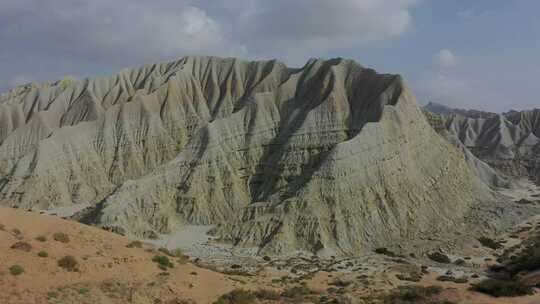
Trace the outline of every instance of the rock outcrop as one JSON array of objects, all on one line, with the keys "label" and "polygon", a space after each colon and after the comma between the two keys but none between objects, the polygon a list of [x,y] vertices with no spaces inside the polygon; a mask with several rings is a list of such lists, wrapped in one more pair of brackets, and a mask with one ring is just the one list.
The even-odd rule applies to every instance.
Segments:
[{"label": "rock outcrop", "polygon": [[491,115],[486,118],[474,118],[458,114],[442,115],[442,121],[443,128],[447,131],[474,155],[500,172],[510,176],[519,177],[530,177],[540,183],[540,109],[518,112],[514,111],[503,114]]},{"label": "rock outcrop", "polygon": [[187,223],[215,225],[213,233],[221,239],[242,246],[257,246],[264,251],[283,253],[298,250],[335,254],[356,254],[368,249],[418,237],[425,233],[435,235],[453,231],[476,201],[489,195],[489,189],[471,171],[461,152],[434,131],[400,76],[379,74],[350,60],[311,60],[301,69],[292,69],[277,61],[250,62],[210,57],[187,57],[177,61],[124,71],[114,76],[20,87],[0,96],[0,204],[25,208],[47,208],[88,202],[95,206],[82,220],[141,236],[172,232]]}]

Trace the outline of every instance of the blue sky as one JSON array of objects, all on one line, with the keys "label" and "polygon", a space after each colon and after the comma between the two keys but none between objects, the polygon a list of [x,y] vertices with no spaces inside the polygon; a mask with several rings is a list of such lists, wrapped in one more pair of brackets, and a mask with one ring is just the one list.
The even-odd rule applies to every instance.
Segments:
[{"label": "blue sky", "polygon": [[170,0],[1,0],[0,8],[0,91],[28,82],[55,79],[70,75],[81,78],[94,75],[111,74],[123,68],[172,59],[191,54],[244,57],[248,59],[277,58],[293,66],[302,65],[309,57],[347,57],[383,72],[402,74],[421,103],[433,101],[459,107],[499,111],[540,107],[537,91],[540,71],[540,0],[359,0]]}]

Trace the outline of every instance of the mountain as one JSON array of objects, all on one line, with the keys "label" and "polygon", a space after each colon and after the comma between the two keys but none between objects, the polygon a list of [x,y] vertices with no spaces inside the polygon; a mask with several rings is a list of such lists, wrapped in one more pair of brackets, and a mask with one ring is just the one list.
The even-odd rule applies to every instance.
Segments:
[{"label": "mountain", "polygon": [[487,118],[492,117],[497,115],[496,113],[476,110],[474,109],[461,109],[453,108],[437,103],[433,102],[429,102],[428,104],[423,107],[423,109],[429,112],[437,114],[445,115],[456,114],[467,117],[472,118]]},{"label": "mountain", "polygon": [[[448,111],[442,117],[442,126],[474,155],[502,173],[515,177],[528,177],[540,183],[540,109],[534,109],[525,111],[512,111],[503,114],[483,115],[469,115],[465,113],[483,113],[475,110],[459,111]],[[423,108],[428,111],[433,110],[433,106]]]},{"label": "mountain", "polygon": [[89,209],[77,216],[82,221],[140,237],[148,237],[181,229],[186,224],[213,225],[213,235],[237,246],[257,247],[260,251],[282,254],[298,250],[327,254],[358,254],[378,246],[390,246],[429,235],[451,234],[479,200],[491,196],[491,191],[470,168],[461,151],[434,131],[401,76],[381,74],[346,59],[311,60],[300,69],[292,69],[275,60],[249,62],[230,58],[186,57],[176,61],[124,70],[117,75],[18,87],[0,96],[0,205],[29,209],[43,209],[62,206],[91,205]]}]

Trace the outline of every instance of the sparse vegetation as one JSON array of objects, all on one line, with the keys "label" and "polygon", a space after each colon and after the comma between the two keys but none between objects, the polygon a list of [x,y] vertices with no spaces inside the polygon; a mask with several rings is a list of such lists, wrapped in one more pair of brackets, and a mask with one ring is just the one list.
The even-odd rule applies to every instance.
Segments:
[{"label": "sparse vegetation", "polygon": [[292,287],[285,290],[282,294],[283,297],[290,298],[295,298],[304,296],[309,295],[314,293],[312,290],[305,286],[295,286],[297,287]]},{"label": "sparse vegetation", "polygon": [[438,281],[447,282],[452,282],[461,284],[465,283],[469,282],[468,281],[467,277],[462,277],[458,278],[451,276],[447,275],[443,275],[438,277],[437,278]]},{"label": "sparse vegetation", "polygon": [[432,260],[439,263],[447,264],[451,263],[451,261],[449,257],[445,254],[440,252],[434,252],[428,255],[428,257]]},{"label": "sparse vegetation", "polygon": [[504,267],[510,271],[512,275],[516,274],[522,271],[532,271],[540,269],[540,245],[534,243],[527,247],[517,256],[509,261]]},{"label": "sparse vegetation", "polygon": [[75,272],[79,270],[78,269],[79,264],[76,259],[72,256],[66,256],[58,260],[58,265],[62,268],[66,270],[71,272]]},{"label": "sparse vegetation", "polygon": [[490,295],[494,297],[512,297],[530,295],[534,292],[532,287],[522,284],[517,281],[507,281],[492,279],[488,279],[475,284],[471,288],[471,290],[483,293]]},{"label": "sparse vegetation", "polygon": [[486,237],[481,237],[477,239],[481,244],[482,246],[495,250],[499,249],[503,247],[500,243],[490,238]]},{"label": "sparse vegetation", "polygon": [[10,274],[14,275],[15,276],[19,275],[23,273],[24,273],[24,268],[22,266],[18,265],[12,265],[9,269]]},{"label": "sparse vegetation", "polygon": [[45,258],[48,257],[48,253],[45,251],[41,251],[36,254],[40,257],[41,257]]},{"label": "sparse vegetation", "polygon": [[397,274],[396,277],[397,278],[400,280],[405,281],[415,282],[419,282],[422,278],[422,274],[417,272],[410,272],[412,273],[402,274]]},{"label": "sparse vegetation", "polygon": [[55,291],[51,291],[47,293],[47,297],[50,299],[54,299],[59,297],[59,293]]},{"label": "sparse vegetation", "polygon": [[257,299],[262,300],[270,300],[275,301],[280,299],[280,295],[278,292],[271,290],[263,289],[259,289],[261,290],[254,291],[254,293]]},{"label": "sparse vegetation", "polygon": [[11,249],[20,250],[26,252],[27,252],[31,251],[32,247],[29,243],[21,241],[15,243],[10,247]]},{"label": "sparse vegetation", "polygon": [[162,270],[166,270],[169,268],[173,268],[174,266],[167,256],[157,255],[151,260],[156,263],[157,263],[159,268]]},{"label": "sparse vegetation", "polygon": [[339,287],[346,287],[350,286],[353,282],[352,281],[348,281],[340,279],[335,279],[335,280],[329,283],[329,285]]},{"label": "sparse vegetation", "polygon": [[125,247],[130,248],[141,248],[143,247],[143,243],[140,241],[136,240],[131,242]]},{"label": "sparse vegetation", "polygon": [[254,293],[252,292],[240,289],[237,289],[230,292],[219,297],[217,301],[214,302],[214,304],[253,304],[256,300],[257,299]]},{"label": "sparse vegetation", "polygon": [[64,233],[60,232],[53,234],[53,239],[56,241],[64,243],[68,243],[70,240],[68,235]]},{"label": "sparse vegetation", "polygon": [[438,294],[442,291],[442,288],[438,286],[431,286],[427,287],[419,286],[403,286],[388,295],[383,299],[383,303],[401,303],[399,304],[417,303],[426,300]]},{"label": "sparse vegetation", "polygon": [[45,236],[41,235],[39,236],[38,236],[34,239],[37,241],[42,242],[46,242],[47,238]]},{"label": "sparse vegetation", "polygon": [[380,247],[382,248],[377,248],[375,249],[375,253],[384,255],[392,257],[395,257],[396,255],[395,253],[387,249],[388,248]]},{"label": "sparse vegetation", "polygon": [[281,297],[279,293],[275,291],[262,289],[255,291],[249,291],[241,289],[237,289],[230,292],[219,297],[217,301],[214,302],[214,304],[252,304],[256,302],[256,300],[276,301],[280,299]]}]

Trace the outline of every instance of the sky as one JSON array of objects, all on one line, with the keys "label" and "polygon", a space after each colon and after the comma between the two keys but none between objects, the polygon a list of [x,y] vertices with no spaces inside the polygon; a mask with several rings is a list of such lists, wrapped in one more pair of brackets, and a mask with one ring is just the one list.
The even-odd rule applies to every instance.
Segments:
[{"label": "sky", "polygon": [[473,108],[499,112],[540,107],[538,77],[540,70],[540,1],[532,0],[235,0],[0,0],[0,91],[29,82],[60,79],[67,75],[78,78],[115,73],[124,68],[176,59],[188,55],[234,56],[249,59],[276,58],[292,66],[301,66],[310,58],[351,58],[380,72],[402,74],[422,105],[431,101],[461,108]]}]

